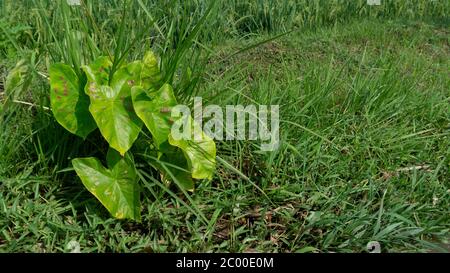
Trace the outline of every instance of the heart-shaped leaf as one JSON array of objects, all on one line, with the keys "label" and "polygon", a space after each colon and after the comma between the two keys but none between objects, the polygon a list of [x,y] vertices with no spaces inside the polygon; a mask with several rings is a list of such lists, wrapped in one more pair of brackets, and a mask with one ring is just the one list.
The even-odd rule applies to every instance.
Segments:
[{"label": "heart-shaped leaf", "polygon": [[171,128],[171,108],[177,104],[171,85],[165,84],[157,92],[153,92],[151,96],[147,95],[146,91],[143,87],[137,86],[132,88],[132,93],[133,105],[137,115],[144,123],[151,133],[158,149],[161,149],[160,145],[168,140],[168,136]]},{"label": "heart-shaped leaf", "polygon": [[[192,172],[192,177],[196,179],[212,179],[215,169],[216,146],[213,140],[203,132],[198,124],[190,117],[186,117],[186,126],[191,127],[191,136],[187,139],[177,137],[175,139],[171,132],[169,135],[168,142],[172,145],[180,148],[183,152],[188,162],[188,164]],[[177,120],[176,122],[182,122],[183,118]]]},{"label": "heart-shaped leaf", "polygon": [[131,94],[131,87],[138,83],[141,66],[140,62],[131,63],[117,70],[114,74],[110,85],[107,85],[109,81],[107,70],[111,69],[111,62],[104,58],[102,58],[89,66],[84,66],[83,69],[88,77],[88,82],[85,88],[85,92],[89,95],[91,102],[89,109],[97,124],[103,137],[106,139],[110,146],[118,151],[123,155],[129,150],[141,131],[142,122],[136,114],[133,108]]},{"label": "heart-shaped leaf", "polygon": [[81,158],[73,159],[72,164],[76,172],[84,185],[103,205],[111,214],[114,217],[118,219],[131,219],[139,221],[141,217],[140,212],[140,189],[138,184],[136,171],[133,164],[128,159],[122,158],[118,160],[108,169],[104,167],[98,159],[92,157],[88,158]]},{"label": "heart-shaped leaf", "polygon": [[88,134],[97,128],[94,120],[89,110],[89,97],[83,92],[84,83],[83,79],[79,79],[72,68],[70,66],[60,63],[51,65],[50,70],[50,84],[51,90],[50,95],[52,111],[58,123],[72,133],[84,138],[86,138]]}]

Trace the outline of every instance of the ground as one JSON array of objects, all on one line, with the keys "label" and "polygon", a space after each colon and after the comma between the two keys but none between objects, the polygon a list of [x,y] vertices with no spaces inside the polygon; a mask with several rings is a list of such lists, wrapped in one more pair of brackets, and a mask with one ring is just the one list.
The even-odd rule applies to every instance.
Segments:
[{"label": "ground", "polygon": [[[164,186],[145,182],[142,222],[113,220],[70,170],[60,172],[69,166],[41,167],[54,159],[40,152],[49,140],[43,138],[61,130],[56,124],[45,132],[33,130],[37,127],[34,109],[25,106],[3,126],[0,135],[0,149],[3,159],[0,164],[0,252],[64,252],[69,241],[76,240],[83,252],[364,252],[369,241],[379,241],[383,252],[412,251],[444,251],[449,229],[450,143],[450,46],[448,26],[432,21],[367,19],[312,29],[301,29],[227,59],[223,56],[269,37],[231,39],[214,47],[216,53],[212,56],[199,91],[205,103],[225,104],[280,104],[281,145],[279,150],[267,153],[259,152],[252,142],[218,142],[218,156],[230,164],[220,163],[214,180],[200,182],[189,200],[173,188],[170,195]],[[68,136],[52,143],[74,140]],[[54,146],[62,149],[75,143]],[[17,157],[26,152],[30,157]],[[51,154],[57,158],[59,150]]]}]

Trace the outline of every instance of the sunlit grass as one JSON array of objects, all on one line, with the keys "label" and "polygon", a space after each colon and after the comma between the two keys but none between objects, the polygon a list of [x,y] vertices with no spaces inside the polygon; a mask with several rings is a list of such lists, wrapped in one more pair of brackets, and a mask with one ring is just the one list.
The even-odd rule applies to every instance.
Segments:
[{"label": "sunlit grass", "polygon": [[[362,1],[232,1],[228,6],[207,6],[208,1],[131,1],[129,6],[118,5],[118,1],[90,1],[87,6],[75,8],[53,6],[49,0],[3,3],[0,33],[0,82],[21,58],[27,61],[30,69],[25,78],[31,83],[17,98],[32,105],[15,103],[6,111],[1,112],[0,137],[0,252],[14,251],[41,252],[68,251],[64,248],[71,239],[80,242],[82,252],[127,251],[137,252],[196,251],[238,252],[247,251],[290,252],[313,250],[319,252],[363,252],[368,241],[380,241],[383,251],[423,251],[439,247],[438,241],[446,238],[450,227],[449,214],[450,159],[449,60],[449,1],[383,1],[383,7],[369,7]],[[276,152],[260,153],[257,142],[218,142],[220,163],[213,182],[201,182],[189,199],[174,187],[168,188],[143,164],[140,175],[145,188],[141,223],[113,220],[97,201],[84,188],[70,169],[70,159],[89,152],[101,142],[85,142],[66,133],[44,107],[48,106],[48,64],[63,61],[78,67],[102,54],[133,59],[139,58],[150,47],[161,56],[161,65],[166,80],[173,83],[179,96],[188,102],[194,94],[202,95],[206,104],[279,104],[281,113],[281,147]],[[294,31],[274,40],[270,38],[290,30]]]}]

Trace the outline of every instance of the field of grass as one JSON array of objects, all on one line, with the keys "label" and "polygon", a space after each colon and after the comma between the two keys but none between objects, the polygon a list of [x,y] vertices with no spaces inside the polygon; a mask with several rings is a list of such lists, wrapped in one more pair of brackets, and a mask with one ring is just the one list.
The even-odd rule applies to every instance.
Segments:
[{"label": "field of grass", "polygon": [[[382,1],[382,6],[368,6],[365,1],[234,1],[230,4],[203,0],[181,1],[130,1],[130,6],[122,6],[119,1],[88,1],[85,7],[70,7],[44,0],[20,1],[0,1],[0,203],[0,252],[68,252],[67,244],[75,239],[83,252],[365,252],[368,241],[379,241],[382,252],[448,252],[450,221],[450,7],[449,1]],[[237,104],[280,105],[280,148],[272,152],[261,152],[257,141],[216,141],[218,160],[217,170],[212,181],[197,181],[196,190],[187,196],[175,187],[168,187],[142,163],[139,167],[143,188],[142,221],[116,220],[84,187],[71,167],[70,160],[74,157],[103,154],[106,147],[98,147],[98,132],[87,142],[63,130],[49,110],[48,66],[60,60],[73,65],[86,63],[100,55],[119,50],[129,59],[135,59],[151,48],[161,57],[161,71],[173,85],[180,100],[191,104],[193,95],[202,96],[204,104],[232,105]],[[23,79],[12,94],[4,94],[7,75],[23,59]],[[116,35],[123,21],[126,38]]]}]

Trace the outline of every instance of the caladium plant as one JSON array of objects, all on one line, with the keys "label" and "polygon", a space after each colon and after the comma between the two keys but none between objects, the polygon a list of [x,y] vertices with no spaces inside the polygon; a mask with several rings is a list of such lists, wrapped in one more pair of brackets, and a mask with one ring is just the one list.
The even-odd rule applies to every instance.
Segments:
[{"label": "caladium plant", "polygon": [[[186,190],[194,191],[194,179],[211,179],[215,170],[216,147],[214,141],[197,128],[196,132],[201,132],[202,137],[194,137],[190,140],[178,140],[171,137],[171,127],[174,121],[169,110],[178,104],[171,85],[163,83],[156,56],[151,52],[147,52],[142,60],[123,64],[112,72],[114,62],[108,57],[100,57],[90,64],[82,67],[78,75],[72,67],[62,63],[53,64],[50,68],[50,89],[51,108],[57,122],[70,132],[84,139],[97,128],[110,146],[106,158],[107,168],[98,159],[93,157],[72,159],[72,166],[88,191],[92,193],[115,218],[140,220],[140,186],[136,168],[130,149],[145,126],[151,134],[154,148],[159,159],[170,164],[153,164],[161,173],[162,179],[174,181]],[[189,126],[199,127],[190,117]]]}]

